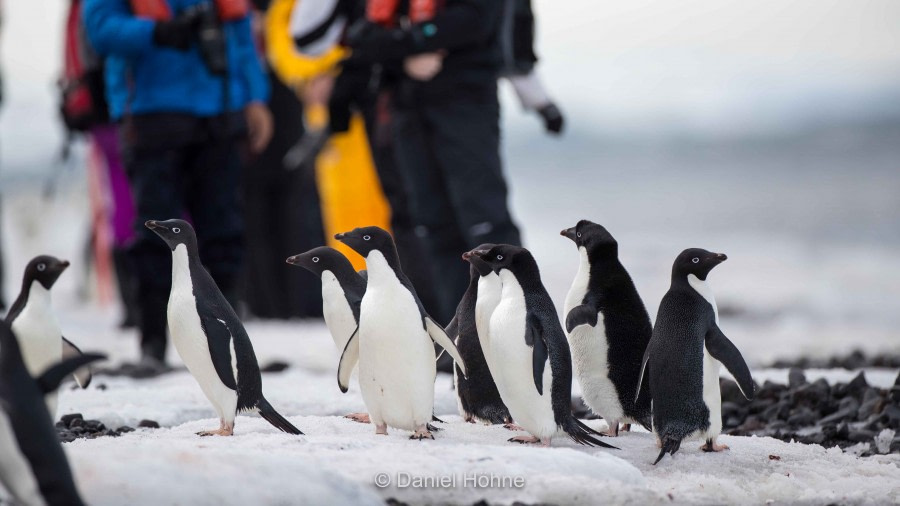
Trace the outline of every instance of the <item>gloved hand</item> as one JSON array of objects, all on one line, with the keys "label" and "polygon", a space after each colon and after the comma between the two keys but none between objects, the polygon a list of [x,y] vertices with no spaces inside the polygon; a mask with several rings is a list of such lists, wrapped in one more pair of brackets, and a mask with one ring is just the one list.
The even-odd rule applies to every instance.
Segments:
[{"label": "gloved hand", "polygon": [[544,121],[545,130],[554,135],[560,134],[564,125],[564,118],[561,112],[554,103],[550,103],[547,105],[542,107],[537,111]]},{"label": "gloved hand", "polygon": [[398,28],[390,29],[363,19],[353,24],[347,31],[345,42],[352,50],[352,59],[357,62],[374,63],[380,63],[391,60],[398,60],[416,52],[421,43],[418,37],[415,37],[412,31]]},{"label": "gloved hand", "polygon": [[156,22],[153,32],[153,39],[154,43],[160,46],[172,48],[183,51],[189,49],[194,40],[197,26],[200,18],[192,11],[187,13],[183,13],[171,20]]}]

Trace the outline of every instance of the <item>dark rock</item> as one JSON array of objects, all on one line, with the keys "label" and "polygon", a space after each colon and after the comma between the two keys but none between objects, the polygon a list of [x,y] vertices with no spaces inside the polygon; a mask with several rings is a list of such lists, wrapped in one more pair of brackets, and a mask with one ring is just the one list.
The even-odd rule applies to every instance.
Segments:
[{"label": "dark rock", "polygon": [[728,402],[743,406],[749,405],[750,401],[745,398],[741,392],[737,384],[733,380],[721,378],[720,381],[720,389],[723,402]]},{"label": "dark rock", "polygon": [[138,425],[139,428],[147,428],[156,429],[160,428],[160,426],[157,421],[150,420],[144,419],[146,420],[141,420]]},{"label": "dark rock", "polygon": [[96,389],[103,391],[107,390],[108,386],[104,383],[100,383],[96,385]]},{"label": "dark rock", "polygon": [[821,444],[825,442],[826,438],[825,434],[819,433],[816,433],[805,436],[798,437],[797,441],[806,444]]},{"label": "dark rock", "polygon": [[788,418],[787,422],[792,426],[798,427],[814,425],[819,418],[818,414],[807,408],[801,407],[793,412]]},{"label": "dark rock", "polygon": [[852,397],[845,397],[839,402],[838,409],[842,411],[847,410],[858,411],[860,406],[860,402],[856,398]]},{"label": "dark rock", "polygon": [[898,436],[893,439],[890,446],[890,451],[891,453],[895,453],[900,452],[900,436]]},{"label": "dark rock", "polygon": [[793,389],[803,385],[807,383],[807,381],[803,370],[798,368],[791,368],[788,375],[788,384],[789,388]]},{"label": "dark rock", "polygon": [[875,432],[866,430],[857,429],[855,430],[850,430],[847,436],[848,440],[860,443],[871,442],[873,441],[875,436]]},{"label": "dark rock", "polygon": [[852,395],[858,399],[861,399],[863,394],[870,387],[866,380],[864,372],[860,371],[854,379],[850,381],[847,385],[847,390],[848,394]]},{"label": "dark rock", "polygon": [[830,436],[834,439],[846,439],[849,433],[849,425],[846,421],[837,425],[834,434]]},{"label": "dark rock", "polygon": [[843,421],[856,419],[855,418],[858,408],[852,409],[839,410],[823,418],[818,423],[823,426],[833,425]]},{"label": "dark rock", "polygon": [[134,432],[135,430],[134,428],[127,426],[122,426],[115,430],[119,434]]},{"label": "dark rock", "polygon": [[273,361],[260,368],[260,372],[269,373],[281,372],[289,368],[290,364],[280,361]]},{"label": "dark rock", "polygon": [[121,434],[116,431],[109,429],[107,429],[104,433],[104,435],[113,437],[117,437]]},{"label": "dark rock", "polygon": [[757,416],[749,416],[744,422],[738,429],[742,433],[750,432],[760,430],[764,428],[766,424]]},{"label": "dark rock", "polygon": [[891,404],[886,406],[882,412],[882,419],[886,424],[889,427],[895,430],[900,430],[900,406],[895,404]]},{"label": "dark rock", "polygon": [[106,428],[105,425],[101,422],[97,420],[86,420],[84,423],[85,429],[92,432],[101,432],[107,429]]},{"label": "dark rock", "polygon": [[79,413],[74,413],[70,414],[63,415],[60,419],[60,423],[61,421],[67,427],[71,426],[73,421],[77,419],[83,420],[83,415]]},{"label": "dark rock", "polygon": [[765,409],[761,414],[762,418],[771,422],[778,420],[785,420],[789,415],[791,406],[789,402],[783,401],[776,404],[774,404]]},{"label": "dark rock", "polygon": [[68,428],[71,429],[75,428],[82,427],[86,424],[83,418],[79,417],[77,418],[73,418],[69,423]]},{"label": "dark rock", "polygon": [[866,420],[873,415],[881,413],[885,403],[881,397],[875,397],[864,401],[860,406],[857,413],[857,420]]},{"label": "dark rock", "polygon": [[781,393],[785,392],[787,389],[786,385],[779,384],[766,380],[762,386],[756,390],[756,398],[763,399],[769,399],[776,400],[780,398]]}]

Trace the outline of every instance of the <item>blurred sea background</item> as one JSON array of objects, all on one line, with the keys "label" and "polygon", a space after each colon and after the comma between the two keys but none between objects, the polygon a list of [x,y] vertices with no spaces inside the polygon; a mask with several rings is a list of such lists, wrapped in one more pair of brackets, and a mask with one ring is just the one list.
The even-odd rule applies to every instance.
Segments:
[{"label": "blurred sea background", "polygon": [[[523,113],[508,87],[503,85],[503,154],[510,183],[513,210],[559,309],[576,269],[576,248],[558,232],[584,217],[605,225],[619,241],[621,258],[633,277],[652,317],[668,285],[672,259],[685,247],[704,247],[730,256],[710,277],[722,315],[722,327],[754,366],[781,358],[830,356],[858,348],[870,352],[900,353],[900,31],[900,3],[893,0],[764,0],[749,3],[735,0],[537,1],[539,73],[566,115],[566,131],[560,139],[545,136],[538,118]],[[1,237],[7,276],[3,290],[9,304],[18,290],[21,270],[29,258],[43,252],[81,261],[90,229],[84,146],[76,145],[71,166],[63,170],[52,199],[41,194],[47,179],[59,169],[58,155],[62,140],[55,84],[61,64],[65,0],[5,1],[0,63],[4,71],[5,101],[0,116],[0,190],[3,196]],[[92,303],[89,272],[62,277],[57,300],[62,320],[86,307],[93,315],[106,314]],[[114,326],[115,318],[102,318],[102,324]]]}]

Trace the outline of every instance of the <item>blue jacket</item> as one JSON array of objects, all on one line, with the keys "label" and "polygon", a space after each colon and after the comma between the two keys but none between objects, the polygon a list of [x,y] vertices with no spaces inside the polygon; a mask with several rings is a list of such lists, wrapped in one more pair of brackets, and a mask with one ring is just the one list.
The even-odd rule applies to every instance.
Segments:
[{"label": "blue jacket", "polygon": [[[203,117],[221,114],[225,109],[222,78],[210,74],[204,64],[196,44],[186,51],[160,47],[153,42],[154,20],[132,16],[129,0],[85,0],[83,15],[88,38],[98,53],[106,57],[106,74],[107,96],[112,117],[119,120],[123,115],[159,112],[183,112]],[[269,92],[269,85],[256,52],[251,33],[249,15],[241,20],[225,23],[229,68],[229,111],[241,109],[250,101],[267,101]],[[208,0],[166,0],[175,16],[186,8]]]}]

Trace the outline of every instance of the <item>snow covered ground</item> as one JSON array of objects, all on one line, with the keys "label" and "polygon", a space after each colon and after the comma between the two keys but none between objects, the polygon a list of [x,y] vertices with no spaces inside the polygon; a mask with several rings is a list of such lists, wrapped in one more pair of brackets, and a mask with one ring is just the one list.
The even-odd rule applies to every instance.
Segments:
[{"label": "snow covered ground", "polygon": [[[373,427],[346,420],[340,415],[365,409],[355,383],[347,394],[339,393],[334,375],[338,354],[323,324],[252,322],[247,327],[262,365],[277,359],[292,365],[281,373],[264,373],[263,388],[269,401],[307,435],[298,437],[282,434],[255,415],[239,416],[233,438],[200,438],[193,433],[216,426],[213,411],[189,373],[183,370],[147,381],[98,376],[89,390],[64,390],[60,398],[60,412],[79,412],[113,427],[136,424],[142,419],[158,420],[163,429],[142,429],[119,437],[77,441],[65,445],[84,496],[92,504],[280,504],[299,503],[374,504],[391,497],[414,504],[433,503],[471,504],[484,498],[492,503],[594,504],[601,502],[641,504],[681,503],[730,504],[795,503],[879,504],[900,501],[900,457],[895,455],[861,459],[836,449],[786,443],[768,438],[721,437],[732,450],[717,455],[699,452],[700,442],[687,442],[674,458],[666,458],[656,467],[649,465],[658,453],[653,436],[644,432],[630,433],[611,441],[621,451],[583,448],[560,436],[550,449],[524,447],[505,442],[513,434],[503,428],[464,424],[458,416],[449,376],[439,375],[436,385],[435,412],[447,422],[434,441],[408,441],[408,433],[392,430],[388,436],[375,436]],[[130,356],[133,340],[113,328],[114,317],[95,309],[64,313],[63,324],[73,339],[90,340],[90,349],[108,350],[116,359]],[[413,480],[451,480],[444,486],[417,487]],[[385,472],[391,484],[383,489],[375,485],[378,474]],[[503,486],[482,488],[473,484],[491,479]],[[603,421],[590,422],[596,429],[604,428]]]}]

